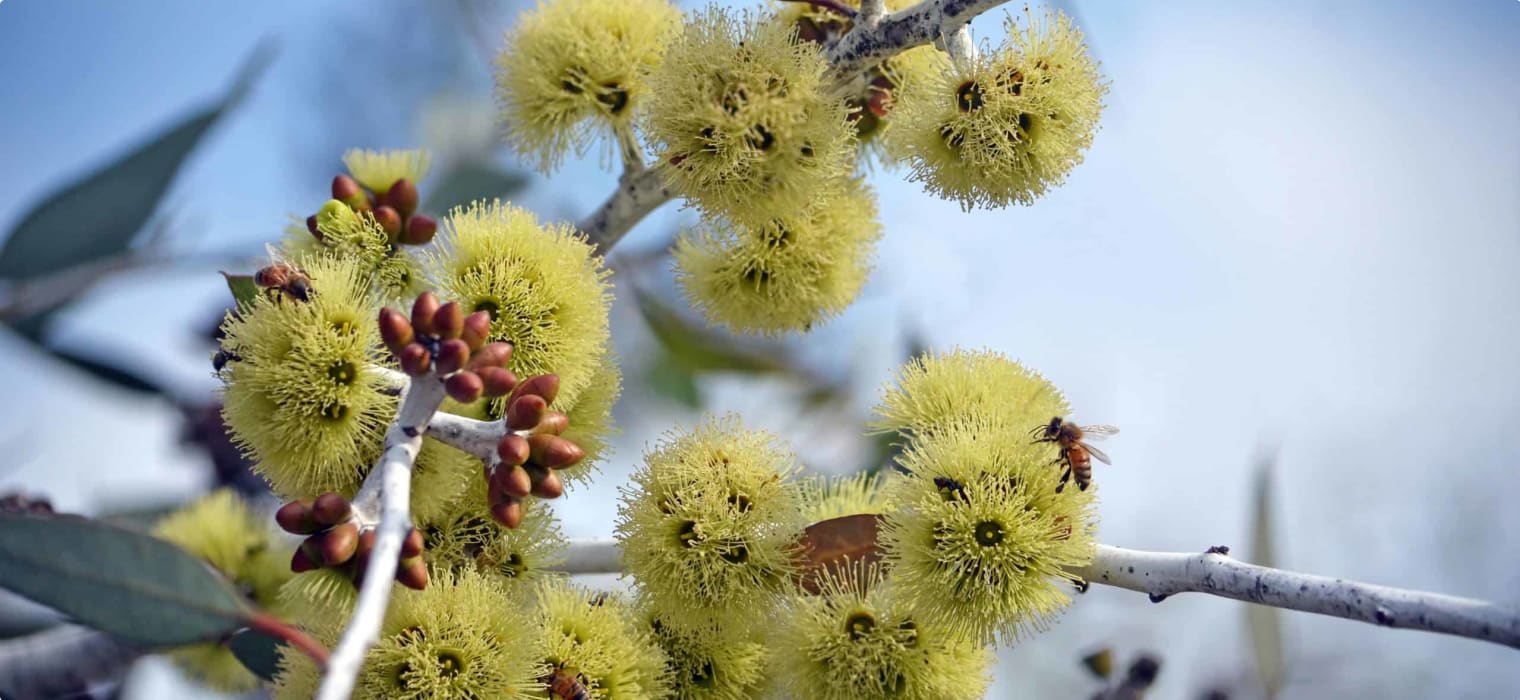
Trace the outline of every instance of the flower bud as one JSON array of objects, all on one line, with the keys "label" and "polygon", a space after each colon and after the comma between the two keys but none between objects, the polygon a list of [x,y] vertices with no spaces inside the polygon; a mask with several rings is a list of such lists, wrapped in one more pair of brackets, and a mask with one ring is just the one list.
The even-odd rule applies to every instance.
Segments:
[{"label": "flower bud", "polygon": [[373,549],[378,536],[377,530],[373,528],[369,528],[360,533],[356,550],[356,556],[367,558]]},{"label": "flower bud", "polygon": [[295,573],[302,573],[320,568],[320,565],[307,556],[303,549],[297,548],[292,556],[290,567],[291,571]]},{"label": "flower bud", "polygon": [[491,476],[493,485],[498,492],[506,496],[525,497],[530,494],[532,487],[531,475],[521,466],[511,466],[503,464],[497,467]]},{"label": "flower bud", "polygon": [[530,394],[517,396],[511,400],[506,410],[505,419],[507,427],[512,430],[530,430],[536,427],[544,419],[547,408],[547,403],[542,396]]},{"label": "flower bud", "polygon": [[355,211],[364,211],[370,209],[370,201],[368,195],[363,191],[358,182],[349,176],[340,174],[333,179],[331,190],[333,199],[340,201]]},{"label": "flower bud", "polygon": [[375,221],[386,234],[389,241],[394,242],[399,238],[403,224],[401,215],[392,207],[382,205],[374,209],[373,214]]},{"label": "flower bud", "polygon": [[357,548],[359,533],[356,525],[352,523],[344,523],[321,535],[320,549],[323,566],[333,567],[340,565],[352,558]]},{"label": "flower bud", "polygon": [[531,480],[531,492],[534,496],[545,499],[554,499],[563,494],[563,484],[558,475],[543,467],[531,466],[526,470]]},{"label": "flower bud", "polygon": [[413,328],[407,317],[400,312],[385,306],[379,313],[379,328],[382,340],[392,353],[399,357],[402,351],[414,338]]},{"label": "flower bud", "polygon": [[509,342],[492,342],[486,344],[475,353],[468,364],[471,369],[477,369],[485,367],[499,367],[504,368],[510,360],[513,352],[513,344]]},{"label": "flower bud", "polygon": [[432,334],[444,340],[460,338],[464,324],[464,316],[462,307],[456,302],[451,301],[439,307],[433,318],[432,329]]},{"label": "flower bud", "polygon": [[435,371],[441,375],[448,375],[461,369],[469,357],[469,349],[467,344],[462,340],[455,338],[441,342],[439,346],[438,353],[435,359]]},{"label": "flower bud", "polygon": [[509,497],[506,501],[491,506],[491,514],[494,520],[507,528],[514,529],[520,525],[523,517],[523,510],[521,500],[514,497]]},{"label": "flower bud", "polygon": [[477,311],[465,317],[461,337],[469,346],[472,351],[481,350],[489,335],[491,322],[490,314],[485,311]]},{"label": "flower bud", "polygon": [[336,229],[340,230],[345,226],[344,222],[352,221],[356,216],[354,212],[346,203],[336,200],[328,200],[319,210],[315,217],[318,230],[327,229]]},{"label": "flower bud", "polygon": [[565,413],[554,411],[548,411],[538,425],[533,429],[535,433],[543,434],[560,435],[568,428],[570,423],[569,418]]},{"label": "flower bud", "polygon": [[415,213],[419,200],[419,194],[416,186],[404,178],[395,182],[385,194],[384,199],[386,204],[396,209],[403,218]]},{"label": "flower bud", "polygon": [[410,376],[419,377],[427,374],[431,366],[432,358],[428,350],[421,345],[414,342],[404,347],[398,358],[403,371]]},{"label": "flower bud", "polygon": [[318,220],[316,215],[311,215],[306,218],[305,222],[308,231],[319,240],[322,240],[322,235],[318,226]]},{"label": "flower bud", "polygon": [[514,466],[523,464],[528,460],[531,454],[531,448],[527,439],[515,434],[509,434],[500,439],[497,445],[497,453],[501,460],[501,465],[498,469],[504,466]]},{"label": "flower bud", "polygon": [[396,576],[396,580],[405,586],[414,590],[422,590],[426,588],[429,579],[426,565],[422,557],[414,557],[407,560],[403,560]]},{"label": "flower bud", "polygon": [[552,435],[531,435],[527,440],[530,451],[530,458],[533,463],[552,469],[559,469],[574,465],[585,457],[585,453],[579,446],[568,440]]},{"label": "flower bud", "polygon": [[486,366],[473,370],[481,379],[483,383],[483,394],[490,398],[497,398],[509,394],[516,385],[517,381],[515,375],[508,370],[494,366]]},{"label": "flower bud", "polygon": [[430,217],[419,215],[413,215],[406,223],[402,238],[403,243],[414,245],[424,245],[432,240],[437,230],[437,222]]},{"label": "flower bud", "polygon": [[286,504],[276,511],[275,517],[277,524],[285,531],[294,534],[308,535],[318,531],[323,527],[313,519],[311,502],[298,500]]},{"label": "flower bud", "polygon": [[445,389],[449,396],[460,403],[472,403],[480,398],[483,391],[484,386],[480,376],[470,371],[466,370],[456,372],[448,377],[445,381]]},{"label": "flower bud", "polygon": [[513,392],[514,402],[517,397],[528,395],[536,395],[542,397],[546,404],[552,404],[557,394],[559,386],[559,377],[555,374],[545,374],[528,378],[520,383]]},{"label": "flower bud", "polygon": [[401,550],[401,557],[406,558],[418,556],[424,552],[425,546],[425,542],[422,533],[414,527],[408,531],[407,535],[403,542]]},{"label": "flower bud", "polygon": [[329,492],[321,495],[314,500],[312,507],[312,515],[315,521],[324,526],[334,526],[344,522],[350,517],[351,508],[347,499],[336,493]]},{"label": "flower bud", "polygon": [[412,325],[415,333],[419,335],[434,335],[433,324],[435,314],[439,311],[440,304],[436,297],[430,292],[423,292],[414,302],[411,315]]}]

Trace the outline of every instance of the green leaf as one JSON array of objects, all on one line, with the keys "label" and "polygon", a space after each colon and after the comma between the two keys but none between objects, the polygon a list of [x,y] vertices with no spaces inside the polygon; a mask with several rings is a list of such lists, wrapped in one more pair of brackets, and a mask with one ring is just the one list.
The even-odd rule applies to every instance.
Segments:
[{"label": "green leaf", "polygon": [[739,346],[733,341],[696,326],[689,322],[673,309],[645,290],[635,287],[635,298],[639,309],[651,330],[676,362],[694,372],[715,371],[728,371],[752,373],[785,372],[789,367],[761,353],[750,351]]},{"label": "green leaf", "polygon": [[259,288],[251,275],[237,275],[221,272],[237,305],[240,310],[246,308],[248,304],[251,304],[259,292]]},{"label": "green leaf", "polygon": [[470,161],[461,163],[439,177],[436,185],[426,188],[427,198],[422,210],[443,214],[454,207],[468,204],[479,199],[505,198],[523,189],[529,182],[529,177],[520,172],[506,170],[490,164]]},{"label": "green leaf", "polygon": [[196,113],[114,161],[37,203],[22,219],[0,247],[0,277],[24,280],[121,253],[148,221],[185,160],[212,127],[236,106],[267,62],[269,51],[260,49],[244,65],[233,87],[221,101]]},{"label": "green leaf", "polygon": [[72,516],[48,516],[0,513],[0,586],[54,608],[84,624],[134,643],[153,646],[174,646],[221,638],[245,625],[251,609],[245,599],[204,562],[172,544],[139,532]]},{"label": "green leaf", "polygon": [[226,645],[234,655],[248,670],[267,682],[273,682],[279,669],[280,649],[286,645],[283,641],[257,630],[246,629],[234,635]]},{"label": "green leaf", "polygon": [[651,388],[661,395],[674,400],[690,408],[700,408],[700,396],[696,386],[694,373],[670,354],[664,352],[649,369],[647,380]]},{"label": "green leaf", "polygon": [[132,392],[151,395],[168,396],[169,392],[164,387],[137,373],[107,362],[82,354],[72,348],[46,348],[56,358],[102,381]]},{"label": "green leaf", "polygon": [[[1284,684],[1286,673],[1280,611],[1276,608],[1263,605],[1246,605],[1247,625],[1250,636],[1256,672],[1265,696],[1269,700],[1277,695]],[[1264,452],[1258,459],[1254,489],[1254,508],[1252,522],[1252,545],[1250,554],[1252,563],[1275,568],[1277,564],[1273,534],[1271,477],[1276,455]]]}]

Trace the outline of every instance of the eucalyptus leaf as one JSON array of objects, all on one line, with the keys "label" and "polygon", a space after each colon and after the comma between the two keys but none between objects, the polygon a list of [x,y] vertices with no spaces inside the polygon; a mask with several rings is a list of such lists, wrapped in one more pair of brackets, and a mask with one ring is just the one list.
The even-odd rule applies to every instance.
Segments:
[{"label": "eucalyptus leaf", "polygon": [[784,364],[768,357],[765,353],[755,352],[742,347],[733,341],[696,326],[648,291],[635,287],[635,298],[640,312],[657,338],[676,361],[695,372],[714,371],[729,371],[751,373],[785,372],[790,369]]},{"label": "eucalyptus leaf", "polygon": [[267,62],[269,51],[260,49],[244,64],[231,90],[217,103],[198,111],[101,168],[43,199],[30,209],[0,247],[0,277],[25,280],[122,253],[149,220],[180,167],[210,129],[237,105]]},{"label": "eucalyptus leaf", "polygon": [[265,681],[273,682],[279,669],[280,650],[285,645],[283,641],[257,630],[245,629],[234,635],[228,642],[227,646],[237,659],[251,672]]},{"label": "eucalyptus leaf", "polygon": [[661,395],[674,400],[690,408],[700,408],[700,397],[693,372],[668,353],[663,353],[650,367],[647,377],[647,382],[654,391]]},{"label": "eucalyptus leaf", "polygon": [[85,355],[72,348],[47,348],[56,358],[102,381],[136,393],[164,396],[170,395],[166,388],[134,371],[125,368],[118,365]]},{"label": "eucalyptus leaf", "polygon": [[218,639],[244,626],[252,610],[244,598],[204,562],[172,544],[137,531],[77,517],[0,513],[0,586],[54,608],[80,622],[133,643],[151,646],[173,646]]},{"label": "eucalyptus leaf", "polygon": [[252,275],[236,275],[222,272],[230,292],[240,310],[251,304],[260,291]]},{"label": "eucalyptus leaf", "polygon": [[[1284,645],[1280,611],[1274,607],[1263,605],[1246,605],[1247,625],[1250,636],[1256,674],[1261,684],[1264,696],[1269,699],[1276,697],[1284,684],[1286,674]],[[1252,563],[1267,567],[1277,567],[1272,516],[1273,498],[1271,480],[1275,456],[1265,453],[1259,458],[1254,486],[1254,504],[1252,522],[1252,545],[1250,555]]]}]

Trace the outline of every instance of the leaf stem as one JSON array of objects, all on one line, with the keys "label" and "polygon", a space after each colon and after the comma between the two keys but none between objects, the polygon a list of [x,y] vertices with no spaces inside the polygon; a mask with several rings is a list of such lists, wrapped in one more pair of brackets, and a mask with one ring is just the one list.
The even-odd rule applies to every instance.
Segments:
[{"label": "leaf stem", "polygon": [[282,640],[305,653],[325,671],[329,657],[329,652],[325,646],[299,628],[282,621],[265,612],[257,612],[247,620],[249,628]]}]

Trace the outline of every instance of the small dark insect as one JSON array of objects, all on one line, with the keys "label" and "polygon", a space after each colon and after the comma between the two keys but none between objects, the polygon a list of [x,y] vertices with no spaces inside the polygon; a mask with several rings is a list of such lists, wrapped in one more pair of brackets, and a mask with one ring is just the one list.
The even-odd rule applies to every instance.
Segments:
[{"label": "small dark insect", "polygon": [[1083,440],[1096,439],[1118,433],[1117,427],[1105,425],[1079,426],[1056,415],[1048,424],[1035,427],[1030,433],[1038,435],[1036,442],[1054,442],[1061,448],[1056,463],[1066,463],[1066,468],[1055,491],[1061,492],[1068,481],[1074,479],[1080,490],[1085,490],[1091,485],[1091,458],[1095,457],[1105,464],[1111,464],[1107,455]]},{"label": "small dark insect", "polygon": [[956,480],[941,476],[933,478],[933,482],[943,498],[947,501],[957,500],[963,502],[967,500],[964,486]]},{"label": "small dark insect", "polygon": [[228,363],[241,360],[242,359],[234,352],[224,349],[219,349],[212,357],[212,364],[215,371],[220,372]]}]

